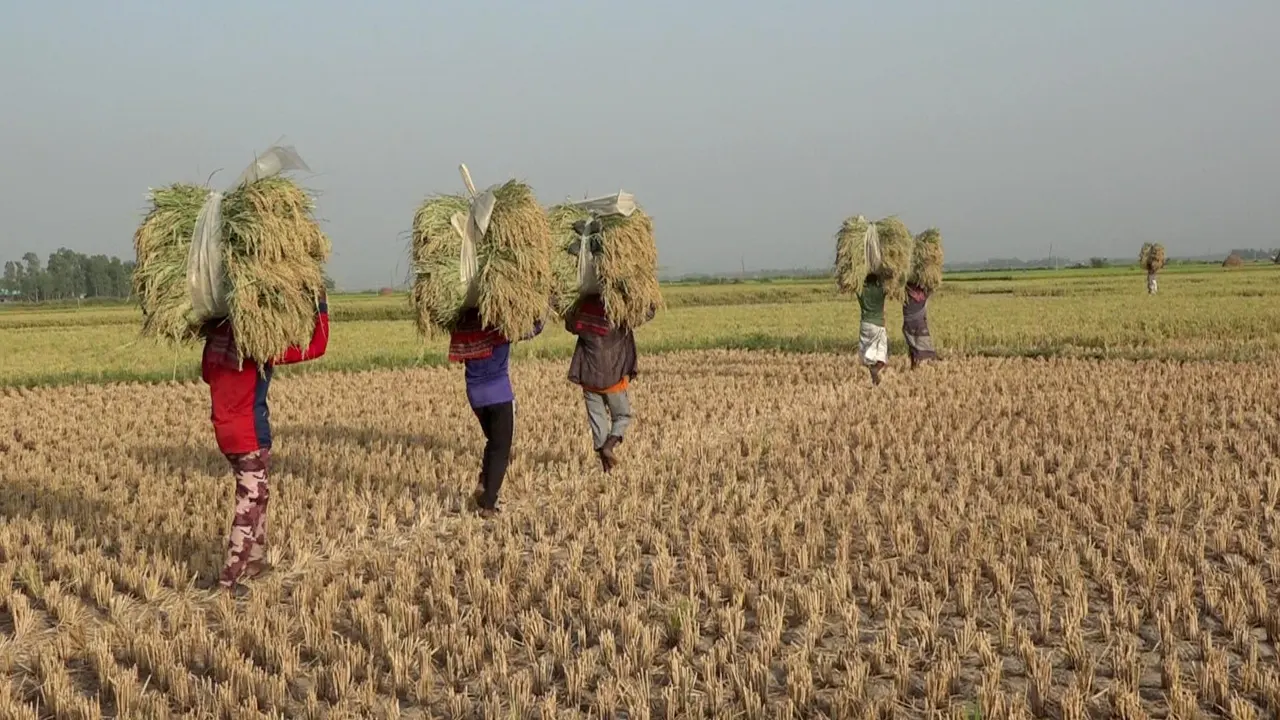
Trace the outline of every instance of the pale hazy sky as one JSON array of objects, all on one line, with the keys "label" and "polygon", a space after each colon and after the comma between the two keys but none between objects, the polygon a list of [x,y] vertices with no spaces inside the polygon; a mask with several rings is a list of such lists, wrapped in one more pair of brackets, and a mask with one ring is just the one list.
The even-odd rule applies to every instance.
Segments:
[{"label": "pale hazy sky", "polygon": [[627,189],[656,217],[661,264],[674,273],[826,265],[833,255],[832,234],[844,216],[900,214],[914,230],[940,225],[952,260],[1044,256],[1050,248],[1073,257],[1134,255],[1142,240],[1163,241],[1174,255],[1280,245],[1280,41],[1280,3],[1275,0],[977,0],[819,1],[685,0],[475,2],[290,0],[221,2],[0,0],[0,260],[65,247],[128,257],[147,188],[180,180],[231,182],[257,151],[285,136],[316,172],[304,184],[321,192],[318,208],[335,245],[331,271],[343,287],[376,287],[405,272],[403,234],[424,194],[460,189],[455,165],[465,161],[481,186],[516,176],[531,182],[543,202]]}]

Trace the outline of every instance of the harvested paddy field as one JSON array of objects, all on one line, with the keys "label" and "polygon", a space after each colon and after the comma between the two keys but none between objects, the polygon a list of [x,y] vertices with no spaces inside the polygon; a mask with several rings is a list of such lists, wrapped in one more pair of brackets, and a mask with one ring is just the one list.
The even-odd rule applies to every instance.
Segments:
[{"label": "harvested paddy field", "polygon": [[464,512],[483,442],[456,368],[305,374],[273,382],[270,559],[277,568],[240,601],[193,587],[219,567],[231,507],[232,479],[209,430],[207,389],[198,383],[124,384],[0,391],[0,717],[659,717],[1273,717],[1280,709],[1280,467],[1277,463],[1277,364],[959,358],[919,372],[894,372],[874,391],[852,356],[709,351],[645,357],[633,397],[639,422],[621,450],[622,466],[607,478],[595,466],[579,393],[564,380],[564,361],[522,360],[513,367],[518,406],[514,459],[504,487],[505,513],[488,523]]}]

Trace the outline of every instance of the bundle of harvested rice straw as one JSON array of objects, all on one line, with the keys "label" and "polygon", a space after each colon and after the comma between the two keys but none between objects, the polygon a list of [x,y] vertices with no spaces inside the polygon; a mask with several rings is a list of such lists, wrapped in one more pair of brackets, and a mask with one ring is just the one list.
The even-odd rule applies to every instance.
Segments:
[{"label": "bundle of harvested rice straw", "polygon": [[[664,305],[658,278],[658,259],[652,218],[634,203],[634,198],[628,193],[620,192],[615,195],[553,206],[548,212],[554,238],[553,266],[556,284],[554,299],[556,310],[563,315],[572,311],[584,297],[598,293],[611,326],[634,329],[642,326]],[[585,225],[587,233],[578,233]]]},{"label": "bundle of harvested rice straw", "polygon": [[1141,267],[1149,272],[1157,272],[1165,266],[1166,262],[1166,254],[1163,245],[1158,243],[1144,243],[1140,251],[1139,258],[1139,263]]},{"label": "bundle of harvested rice straw", "polygon": [[[531,334],[537,322],[547,318],[552,287],[551,262],[551,237],[547,219],[530,186],[515,179],[476,195],[464,170],[469,195],[440,195],[427,198],[415,213],[412,231],[411,257],[413,277],[411,299],[419,332],[426,337],[453,332],[465,311],[476,308],[485,327],[495,329],[511,340]],[[474,268],[465,269],[464,246],[466,242],[459,229],[471,221],[472,201],[483,202],[491,194],[492,209],[486,226],[474,244]]]},{"label": "bundle of harvested rice straw", "polygon": [[837,246],[835,271],[838,291],[844,294],[861,295],[866,276],[875,275],[883,286],[888,299],[899,302],[905,299],[905,286],[912,267],[913,239],[905,224],[895,217],[889,217],[873,223],[858,215],[845,220],[836,236]]},{"label": "bundle of harvested rice straw", "polygon": [[936,228],[929,228],[915,237],[912,257],[911,272],[908,278],[908,284],[922,289],[930,293],[935,292],[940,286],[942,281],[944,257],[941,232]]},{"label": "bundle of harvested rice straw", "polygon": [[318,300],[325,287],[323,266],[330,256],[331,244],[314,219],[314,199],[293,182],[277,175],[260,178],[250,174],[222,197],[220,209],[221,222],[209,230],[215,237],[221,277],[209,278],[215,293],[224,297],[223,312],[204,314],[193,301],[195,282],[189,275],[193,237],[202,210],[213,191],[205,187],[179,183],[149,191],[150,210],[135,233],[136,267],[133,276],[133,289],[144,313],[143,335],[178,343],[196,341],[207,321],[229,320],[242,358],[264,363],[278,358],[289,347],[309,342],[313,331]]}]

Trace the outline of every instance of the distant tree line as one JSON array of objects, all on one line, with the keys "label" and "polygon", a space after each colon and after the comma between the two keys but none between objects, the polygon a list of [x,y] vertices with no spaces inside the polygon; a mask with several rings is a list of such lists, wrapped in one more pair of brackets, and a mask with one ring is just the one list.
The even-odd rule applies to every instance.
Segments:
[{"label": "distant tree line", "polygon": [[46,263],[42,266],[39,256],[33,252],[26,253],[20,261],[6,261],[0,283],[0,293],[9,297],[32,302],[89,298],[128,298],[131,293],[131,278],[135,263],[112,256],[100,255],[89,256],[63,247],[49,255]]}]

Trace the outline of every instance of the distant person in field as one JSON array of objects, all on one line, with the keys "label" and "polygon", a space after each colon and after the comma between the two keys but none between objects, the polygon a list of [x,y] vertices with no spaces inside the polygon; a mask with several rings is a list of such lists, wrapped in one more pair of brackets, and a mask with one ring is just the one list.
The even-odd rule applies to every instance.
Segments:
[{"label": "distant person in field", "polygon": [[1152,295],[1157,294],[1157,272],[1149,270],[1147,274],[1147,285],[1148,293]]},{"label": "distant person in field", "polygon": [[909,283],[906,287],[906,297],[903,307],[903,331],[908,347],[912,369],[916,369],[920,365],[937,359],[936,351],[929,332],[927,317],[927,305],[930,295],[930,291]]},{"label": "distant person in field", "polygon": [[[509,374],[510,341],[495,329],[483,327],[479,313],[476,309],[468,309],[463,315],[456,330],[451,333],[449,361],[464,363],[467,398],[486,439],[478,481],[472,499],[480,516],[486,520],[499,514],[498,499],[510,459],[515,426],[515,397]],[[522,339],[530,339],[541,332],[543,325],[540,321],[529,336]]]},{"label": "distant person in field", "polygon": [[859,296],[859,302],[861,317],[860,327],[859,354],[864,365],[868,367],[874,385],[880,384],[882,373],[887,364],[888,354],[888,337],[884,317],[885,292],[880,278],[874,274],[868,274],[865,279],[863,289]]},{"label": "distant person in field", "polygon": [[[608,319],[600,295],[590,295],[580,300],[576,309],[565,317],[565,329],[577,337],[568,375],[569,380],[583,389],[587,418],[592,435],[594,449],[605,473],[611,472],[618,463],[616,452],[633,420],[629,392],[630,383],[638,374],[637,348],[632,330],[613,326]],[[655,313],[651,308],[650,317]]]},{"label": "distant person in field", "polygon": [[267,543],[268,478],[272,438],[267,397],[275,365],[291,364],[319,358],[326,352],[329,335],[327,300],[322,290],[318,305],[312,337],[307,347],[290,347],[279,359],[261,366],[252,359],[241,359],[230,322],[225,320],[210,321],[203,329],[205,343],[202,359],[202,379],[209,385],[212,408],[211,417],[218,446],[229,462],[236,480],[236,504],[224,563],[217,579],[218,587],[238,592],[243,590],[242,581],[254,579],[270,569],[265,558]]}]

